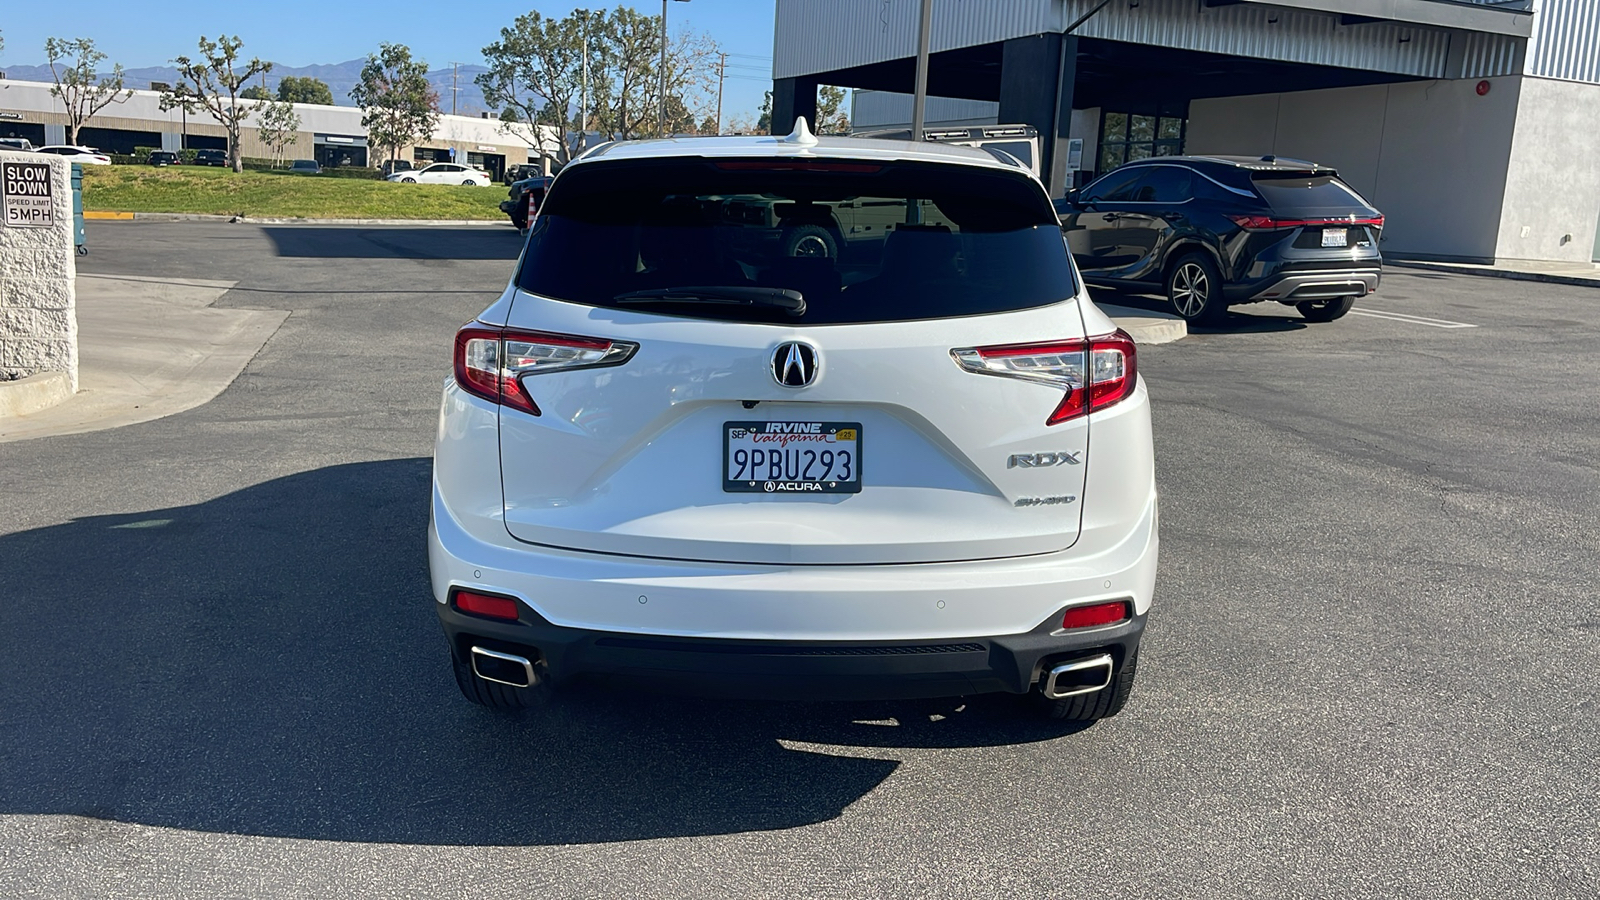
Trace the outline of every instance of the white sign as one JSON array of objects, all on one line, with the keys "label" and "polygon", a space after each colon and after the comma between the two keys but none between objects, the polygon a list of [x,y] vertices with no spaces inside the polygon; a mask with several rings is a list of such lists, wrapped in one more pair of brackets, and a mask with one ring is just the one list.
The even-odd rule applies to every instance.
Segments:
[{"label": "white sign", "polygon": [[1082,169],[1082,158],[1084,146],[1084,140],[1081,138],[1072,138],[1068,140],[1067,169],[1071,171],[1077,171]]},{"label": "white sign", "polygon": [[54,224],[53,180],[49,163],[17,162],[0,162],[0,205],[3,205],[5,226],[50,227]]}]

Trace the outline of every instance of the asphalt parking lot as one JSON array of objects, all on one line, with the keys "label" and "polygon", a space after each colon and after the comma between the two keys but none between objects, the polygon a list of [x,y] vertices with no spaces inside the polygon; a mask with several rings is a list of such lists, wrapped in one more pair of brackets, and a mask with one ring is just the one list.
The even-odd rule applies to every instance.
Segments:
[{"label": "asphalt parking lot", "polygon": [[459,699],[430,603],[424,553],[429,457],[451,334],[502,288],[519,245],[511,228],[339,228],[139,222],[92,224],[81,272],[239,281],[217,305],[292,311],[238,381],[210,403],[174,417],[108,431],[0,444],[0,895],[11,897],[955,896],[1594,897],[1600,894],[1600,513],[1600,290],[1395,269],[1350,318],[1307,327],[1291,309],[1243,308],[1224,326],[1140,354],[1154,403],[1163,520],[1161,574],[1134,695],[1122,716],[1083,730],[1027,718],[1012,697],[874,704],[726,703],[582,690],[522,716],[498,716]]}]

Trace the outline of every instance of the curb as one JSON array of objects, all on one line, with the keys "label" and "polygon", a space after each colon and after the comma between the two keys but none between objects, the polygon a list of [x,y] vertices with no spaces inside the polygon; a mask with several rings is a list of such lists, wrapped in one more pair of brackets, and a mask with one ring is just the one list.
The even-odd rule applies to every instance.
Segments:
[{"label": "curb", "polygon": [[1385,259],[1384,266],[1421,269],[1476,276],[1600,288],[1600,269],[1595,277],[1585,277],[1513,270],[1426,261],[1397,260]]},{"label": "curb", "polygon": [[1144,346],[1173,342],[1188,336],[1187,322],[1177,316],[1143,309],[1098,303],[1096,305],[1121,328],[1129,333],[1137,345]]},{"label": "curb", "polygon": [[253,224],[359,225],[394,226],[469,226],[510,225],[510,219],[470,220],[326,218],[237,216],[211,214],[202,214],[123,212],[84,212],[85,219],[94,220],[125,221],[131,220],[150,221],[193,221]]},{"label": "curb", "polygon": [[47,372],[33,375],[14,381],[0,382],[0,418],[27,415],[56,405],[74,396],[70,380],[65,372]]}]

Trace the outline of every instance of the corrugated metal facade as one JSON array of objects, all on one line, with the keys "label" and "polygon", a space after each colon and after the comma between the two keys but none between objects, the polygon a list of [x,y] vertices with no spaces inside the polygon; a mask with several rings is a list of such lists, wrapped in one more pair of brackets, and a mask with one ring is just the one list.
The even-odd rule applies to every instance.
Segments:
[{"label": "corrugated metal facade", "polygon": [[[1384,21],[1344,27],[1333,14],[1245,4],[1208,8],[1195,0],[1143,0],[1136,5],[1113,3],[1091,17],[1075,33],[1081,36],[1223,54],[1427,77],[1463,77],[1449,70],[1451,31]],[[774,77],[811,74],[907,57],[914,52],[916,19],[921,0],[777,0]],[[1097,5],[1100,0],[934,0],[933,52],[1060,30]],[[1514,73],[1517,39],[1462,34],[1476,43],[1470,50],[1473,77]],[[1585,4],[1592,15],[1597,0],[1555,0],[1575,5]]]},{"label": "corrugated metal facade", "polygon": [[1539,0],[1536,6],[1533,37],[1530,43],[1526,71],[1530,75],[1564,80],[1600,83],[1600,0]]},{"label": "corrugated metal facade", "polygon": [[1503,35],[1479,33],[1469,33],[1452,39],[1464,41],[1464,52],[1459,73],[1447,73],[1447,77],[1479,78],[1516,73],[1518,69],[1518,54],[1524,41]]},{"label": "corrugated metal facade", "polygon": [[[910,124],[913,98],[910,94],[864,90],[852,91],[851,121],[859,125],[881,127],[890,124]],[[927,100],[926,121],[931,125],[943,123],[968,123],[977,124],[994,122],[1000,106],[995,102],[929,96]]]}]

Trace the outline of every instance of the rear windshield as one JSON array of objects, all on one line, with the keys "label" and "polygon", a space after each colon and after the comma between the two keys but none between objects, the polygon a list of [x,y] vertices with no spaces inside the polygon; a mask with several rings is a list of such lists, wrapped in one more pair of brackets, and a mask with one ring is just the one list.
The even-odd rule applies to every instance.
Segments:
[{"label": "rear windshield", "polygon": [[[517,281],[524,290],[563,301],[695,317],[816,325],[954,317],[1039,307],[1071,298],[1077,291],[1057,217],[1039,184],[1022,175],[959,166],[816,161],[672,159],[660,161],[592,162],[568,168],[552,186],[529,237]],[[639,293],[696,287],[733,289],[759,288],[798,292],[804,299],[804,313],[760,303],[639,301]]]},{"label": "rear windshield", "polygon": [[1251,178],[1255,188],[1274,211],[1315,211],[1339,214],[1370,212],[1371,208],[1362,197],[1335,176],[1327,175],[1312,176],[1302,175],[1288,177],[1258,173]]}]

